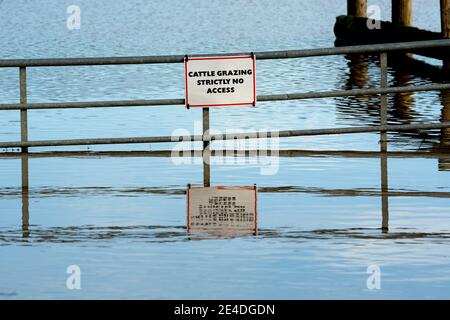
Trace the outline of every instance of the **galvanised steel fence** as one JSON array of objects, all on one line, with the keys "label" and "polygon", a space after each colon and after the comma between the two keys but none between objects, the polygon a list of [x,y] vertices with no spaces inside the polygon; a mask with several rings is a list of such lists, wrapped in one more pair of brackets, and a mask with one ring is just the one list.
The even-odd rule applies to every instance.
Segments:
[{"label": "galvanised steel fence", "polygon": [[[22,152],[28,152],[28,147],[42,147],[109,144],[148,143],[161,143],[181,141],[203,141],[205,146],[212,140],[245,139],[249,137],[256,138],[265,138],[270,137],[271,132],[256,132],[236,134],[222,134],[208,135],[209,115],[208,108],[203,109],[204,134],[200,135],[182,136],[177,137],[169,136],[142,137],[103,138],[28,141],[27,111],[41,109],[97,108],[149,106],[168,106],[185,105],[185,100],[181,98],[168,99],[70,102],[44,103],[27,103],[27,68],[74,66],[120,65],[131,64],[158,64],[183,63],[186,55],[168,55],[166,56],[148,56],[50,59],[14,59],[0,60],[0,68],[19,68],[19,76],[20,100],[18,104],[0,104],[0,110],[20,110],[20,123],[21,141],[0,142],[0,148],[21,148]],[[421,123],[402,125],[387,125],[387,95],[399,93],[442,90],[450,89],[450,83],[437,83],[425,85],[393,87],[388,87],[387,55],[391,52],[406,52],[419,49],[424,50],[440,48],[450,48],[450,39],[429,41],[355,46],[299,50],[270,51],[249,53],[211,54],[198,54],[189,56],[229,56],[254,54],[257,60],[282,59],[289,59],[336,55],[361,54],[380,54],[381,80],[380,86],[375,88],[317,92],[272,94],[257,96],[258,102],[354,96],[379,95],[381,99],[380,106],[380,125],[374,126],[316,129],[308,130],[287,130],[279,131],[278,137],[283,137],[380,132],[381,142],[387,142],[387,131],[407,131],[425,129],[450,128],[450,121],[445,121],[433,123]],[[381,151],[386,151],[386,144],[382,143]]]}]

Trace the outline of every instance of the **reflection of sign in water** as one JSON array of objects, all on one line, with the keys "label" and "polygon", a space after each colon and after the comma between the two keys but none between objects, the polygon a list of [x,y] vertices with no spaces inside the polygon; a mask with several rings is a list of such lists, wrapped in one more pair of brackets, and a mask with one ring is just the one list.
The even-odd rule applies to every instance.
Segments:
[{"label": "reflection of sign in water", "polygon": [[256,99],[255,55],[250,56],[210,57],[199,58],[195,57],[190,57],[185,59],[185,75],[186,107],[202,107],[225,106],[248,105],[255,105]]},{"label": "reflection of sign in water", "polygon": [[256,232],[257,228],[257,190],[255,186],[249,187],[189,187],[187,191],[187,220],[188,230],[207,230],[230,231],[249,231]]}]

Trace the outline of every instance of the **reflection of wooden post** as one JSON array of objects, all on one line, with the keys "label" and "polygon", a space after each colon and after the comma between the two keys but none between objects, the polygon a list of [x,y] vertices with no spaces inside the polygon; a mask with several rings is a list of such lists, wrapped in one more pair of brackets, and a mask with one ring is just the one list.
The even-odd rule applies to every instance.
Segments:
[{"label": "reflection of wooden post", "polygon": [[367,0],[347,0],[347,15],[349,15],[359,17],[367,17]]},{"label": "reflection of wooden post", "polygon": [[353,87],[360,88],[366,88],[369,82],[368,67],[368,62],[366,56],[362,54],[354,54],[346,56],[349,61],[348,63],[349,67],[349,77],[347,81],[347,90],[353,89]]},{"label": "reflection of wooden post", "polygon": [[[412,92],[407,92],[403,93],[398,93],[394,95],[393,100],[393,109],[392,116],[397,119],[408,120],[412,119],[411,112],[414,106],[415,101],[414,96]],[[412,74],[399,69],[395,71],[394,76],[394,86],[398,87],[407,86],[411,85],[413,78]]]},{"label": "reflection of wooden post", "polygon": [[[450,38],[450,0],[440,0],[441,8],[441,26],[442,34],[444,38]],[[444,90],[441,92],[442,104],[442,112],[441,121],[450,121],[450,90]],[[450,148],[450,128],[442,128],[441,131],[441,148]],[[450,58],[448,58],[443,60],[443,69],[450,72]]]},{"label": "reflection of wooden post", "polygon": [[[450,0],[442,0],[440,1],[441,7],[441,28],[442,34],[444,38],[450,38]],[[444,59],[443,63],[444,69],[445,69],[450,72],[450,58],[447,57],[447,59]]]},{"label": "reflection of wooden post", "polygon": [[[441,119],[442,122],[446,122],[450,121],[450,90],[442,90],[441,93],[442,108]],[[450,150],[450,128],[442,128],[441,131],[440,141],[439,148],[443,149],[447,151]],[[439,171],[450,171],[450,157],[439,158]]]},{"label": "reflection of wooden post", "polygon": [[411,0],[392,0],[392,23],[397,25],[408,26],[412,26],[413,24],[413,1]]},{"label": "reflection of wooden post", "polygon": [[[446,122],[450,121],[450,90],[442,90],[441,94],[442,106],[441,122]],[[445,149],[450,148],[450,128],[442,128],[441,131],[440,147]]]},{"label": "reflection of wooden post", "polygon": [[[351,90],[357,88],[367,88],[369,83],[368,63],[368,59],[366,55],[360,54],[349,54],[344,56],[346,57],[348,68],[348,75],[345,81],[345,90]],[[337,98],[337,99],[343,102],[343,107],[342,112],[348,113],[349,112],[354,112],[354,108],[353,106],[357,105],[361,108],[368,106],[373,98],[373,97],[368,95],[366,96],[356,96],[354,97],[350,96],[341,98],[343,99]],[[342,105],[338,102],[338,106]]]}]

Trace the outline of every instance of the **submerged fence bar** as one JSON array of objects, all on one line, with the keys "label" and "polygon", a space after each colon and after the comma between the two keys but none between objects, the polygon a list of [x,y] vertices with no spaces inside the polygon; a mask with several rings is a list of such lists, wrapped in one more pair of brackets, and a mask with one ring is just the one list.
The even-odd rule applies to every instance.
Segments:
[{"label": "submerged fence bar", "polygon": [[322,135],[349,134],[394,131],[407,131],[425,129],[431,129],[450,128],[450,121],[448,122],[420,124],[399,125],[377,126],[353,127],[322,129],[291,130],[271,131],[265,131],[230,134],[200,135],[174,136],[144,137],[115,138],[79,139],[57,140],[25,141],[9,142],[0,142],[0,148],[29,147],[62,146],[87,145],[112,144],[127,144],[150,143],[191,142],[200,142],[242,139],[251,139],[283,137],[292,137]]},{"label": "submerged fence bar", "polygon": [[[380,158],[385,154],[390,158],[412,158],[435,159],[450,159],[450,153],[443,151],[389,151],[385,153],[379,151],[336,150],[319,150],[297,149],[212,149],[208,152],[211,157],[244,157],[246,158],[258,156],[271,157],[320,157],[355,158]],[[168,150],[143,150],[129,151],[131,150],[101,151],[83,150],[69,151],[47,151],[26,153],[16,152],[12,152],[0,153],[0,159],[7,158],[54,158],[65,157],[82,158],[113,157],[124,158],[155,157],[159,158],[164,157],[204,157],[204,150],[182,150],[178,151]]]},{"label": "submerged fence bar", "polygon": [[[271,137],[272,132],[254,132],[238,134],[208,135],[209,123],[209,113],[207,109],[203,110],[204,135],[200,135],[172,137],[173,136],[152,137],[106,138],[28,141],[27,110],[50,109],[89,108],[180,105],[185,105],[185,99],[165,99],[106,101],[68,102],[46,103],[27,103],[26,71],[28,67],[92,66],[99,65],[144,64],[177,63],[183,63],[185,55],[170,55],[166,56],[120,57],[85,58],[41,59],[18,59],[0,60],[0,68],[19,67],[20,104],[0,104],[0,110],[20,110],[21,120],[21,141],[13,142],[0,142],[0,148],[8,148],[21,147],[23,152],[27,152],[29,147],[61,146],[103,144],[156,143],[187,141],[203,141],[204,148],[208,147],[208,142],[214,140],[265,138]],[[404,125],[387,125],[387,94],[441,90],[450,90],[450,83],[433,84],[414,86],[388,87],[387,80],[387,52],[406,52],[410,50],[424,50],[432,48],[445,48],[450,52],[450,39],[439,40],[401,43],[368,45],[300,50],[292,50],[259,52],[253,53],[258,60],[299,58],[349,54],[369,54],[380,53],[381,69],[381,83],[379,88],[360,89],[318,92],[290,93],[263,95],[256,97],[259,102],[354,96],[381,95],[380,114],[380,126],[299,130],[285,130],[276,132],[276,137],[289,137],[313,135],[348,134],[352,133],[381,132],[381,152],[387,152],[386,137],[387,131],[404,131],[424,129],[450,128],[450,122],[414,124]],[[191,56],[222,56],[249,55],[249,53],[230,53],[226,54],[200,54]]]}]

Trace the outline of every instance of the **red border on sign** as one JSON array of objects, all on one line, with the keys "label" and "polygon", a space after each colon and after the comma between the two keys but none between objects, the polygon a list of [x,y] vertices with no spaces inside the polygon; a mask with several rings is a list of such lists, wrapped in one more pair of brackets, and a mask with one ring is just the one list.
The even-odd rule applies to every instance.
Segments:
[{"label": "red border on sign", "polygon": [[257,188],[256,186],[252,187],[254,188],[255,195],[254,210],[255,214],[254,212],[254,228],[255,236],[257,233],[257,216],[258,218],[257,211]]},{"label": "red border on sign", "polygon": [[187,230],[189,233],[190,225],[190,193],[189,195],[190,186],[188,186],[187,191],[187,221]]},{"label": "red border on sign", "polygon": [[[254,196],[254,225],[253,229],[255,235],[257,235],[257,216],[258,218],[257,209],[257,189],[256,185],[254,186],[224,186],[208,187],[213,189],[222,190],[254,190],[255,195]],[[190,194],[189,192],[191,188],[206,188],[202,186],[193,186],[189,185],[186,192],[187,198],[187,230],[189,233],[190,227]]]},{"label": "red border on sign", "polygon": [[[211,107],[237,106],[256,106],[256,56],[252,55],[246,56],[234,56],[212,57],[187,57],[184,59],[185,73],[185,105],[187,108],[194,107],[206,108]],[[253,60],[253,68],[252,72],[253,78],[253,101],[249,102],[240,103],[222,104],[210,104],[206,106],[199,104],[189,104],[188,95],[188,79],[187,75],[188,73],[188,69],[187,64],[189,60],[216,60],[239,59],[247,59],[250,58]]]}]

